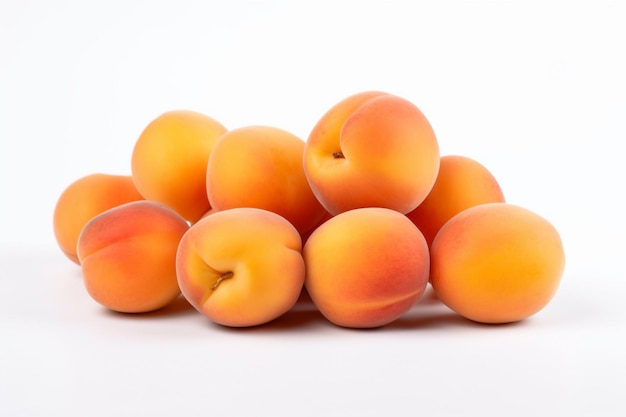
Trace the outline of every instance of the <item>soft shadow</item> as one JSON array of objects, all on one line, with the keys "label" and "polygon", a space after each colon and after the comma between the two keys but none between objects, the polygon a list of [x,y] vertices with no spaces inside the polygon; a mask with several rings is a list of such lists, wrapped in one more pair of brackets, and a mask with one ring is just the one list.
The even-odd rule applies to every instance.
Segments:
[{"label": "soft shadow", "polygon": [[457,327],[480,329],[501,329],[505,327],[517,327],[526,325],[524,321],[508,323],[503,323],[493,324],[477,322],[464,317],[449,309],[438,300],[429,305],[419,303],[401,317],[390,323],[382,328],[384,330],[408,330],[413,331],[430,330]]},{"label": "soft shadow", "polygon": [[420,312],[418,307],[414,307],[414,309],[392,322],[380,329],[383,330],[421,330],[442,328],[449,327],[483,327],[484,325],[467,319],[452,311],[442,312]]},{"label": "soft shadow", "polygon": [[213,327],[227,332],[248,333],[262,333],[285,332],[298,330],[299,331],[307,331],[314,327],[333,326],[319,311],[310,299],[300,298],[296,304],[287,312],[281,316],[269,322],[260,325],[247,327],[232,327],[220,325],[209,321],[209,325]]},{"label": "soft shadow", "polygon": [[106,309],[105,314],[119,318],[144,320],[170,318],[193,315],[198,313],[183,296],[179,296],[169,304],[160,309],[149,312],[141,313],[128,313],[118,312]]},{"label": "soft shadow", "polygon": [[[513,323],[493,324],[479,323],[466,318],[458,314],[443,304],[433,290],[429,287],[420,300],[407,312],[395,320],[383,326],[372,328],[352,328],[335,325],[322,315],[306,292],[302,294],[294,306],[287,312],[273,321],[255,326],[245,327],[233,327],[217,324],[208,319],[205,324],[215,330],[231,333],[268,334],[298,331],[305,332],[315,329],[322,330],[340,329],[347,332],[376,332],[435,331],[446,328],[487,329],[501,329],[505,327],[515,327],[524,326],[528,320]],[[153,316],[159,315],[163,316],[170,315],[180,309],[179,315],[192,314],[199,314],[183,299],[178,308],[173,306],[159,311],[142,315]]]}]

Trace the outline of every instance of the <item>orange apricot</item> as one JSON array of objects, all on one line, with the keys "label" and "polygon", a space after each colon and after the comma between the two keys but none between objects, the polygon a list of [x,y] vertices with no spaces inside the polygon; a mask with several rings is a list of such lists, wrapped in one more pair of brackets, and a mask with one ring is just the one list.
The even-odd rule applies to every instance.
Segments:
[{"label": "orange apricot", "polygon": [[441,157],[439,172],[433,188],[422,203],[414,210],[407,214],[410,220],[421,230],[430,246],[436,234],[446,221],[466,209],[480,204],[505,201],[504,195],[497,181],[488,169],[477,161],[468,157],[459,155],[447,155]]},{"label": "orange apricot", "polygon": [[439,167],[439,146],[434,132],[427,118],[414,104],[403,98],[383,92],[369,91],[353,95],[339,102],[324,114],[314,127],[307,140],[303,158],[304,169],[312,190],[328,212],[336,214],[352,209],[366,207],[384,207],[406,214],[414,209],[422,202],[434,184]]},{"label": "orange apricot", "polygon": [[305,267],[301,252],[301,239],[295,227],[283,217],[273,212],[256,208],[244,207],[219,211],[204,218],[190,227],[181,240],[178,250],[176,263],[178,280],[182,293],[192,306],[215,323],[233,327],[245,327],[261,325],[278,318],[294,306],[300,296],[304,282]]},{"label": "orange apricot", "polygon": [[127,313],[149,312],[166,306],[180,294],[176,273],[176,253],[180,240],[189,227],[188,222],[172,209],[160,203],[144,200],[124,204],[101,213],[87,223],[80,234],[77,247],[84,283],[88,293],[95,301],[112,310]]},{"label": "orange apricot", "polygon": [[411,308],[422,296],[428,283],[429,269],[428,247],[422,234],[416,226],[401,213],[387,208],[369,207],[345,211],[327,220],[314,231],[304,245],[303,254],[306,268],[305,287],[313,302],[327,319],[338,326],[357,328],[370,328],[383,326],[395,320]]},{"label": "orange apricot", "polygon": [[68,186],[61,194],[55,206],[53,217],[53,232],[59,247],[68,258],[75,263],[80,264],[77,253],[77,244],[80,233],[87,222],[97,215],[109,209],[129,202],[143,199],[142,195],[137,191],[131,176],[127,175],[116,175],[97,173],[79,178]]},{"label": "orange apricot", "polygon": [[488,203],[468,208],[447,221],[436,236],[431,247],[431,284],[439,299],[454,311],[471,320],[484,323],[505,323],[523,320],[544,308],[556,293],[565,267],[565,255],[560,235],[552,224],[539,215],[525,208],[507,203]]},{"label": "orange apricot", "polygon": [[205,187],[207,163],[214,143],[227,130],[219,122],[201,113],[185,110],[174,110],[162,114],[148,124],[135,143],[131,159],[132,175],[138,190],[146,199],[162,203],[172,208],[190,222],[195,222],[210,209]]},{"label": "orange apricot", "polygon": [[326,212],[313,193],[307,181],[302,164],[302,157],[305,144],[303,140],[285,130],[268,126],[249,126],[232,130],[224,134],[215,144],[208,163],[206,178],[206,190],[211,206],[217,210],[224,210],[243,207],[251,207],[271,211],[287,219],[303,235],[316,226]]}]

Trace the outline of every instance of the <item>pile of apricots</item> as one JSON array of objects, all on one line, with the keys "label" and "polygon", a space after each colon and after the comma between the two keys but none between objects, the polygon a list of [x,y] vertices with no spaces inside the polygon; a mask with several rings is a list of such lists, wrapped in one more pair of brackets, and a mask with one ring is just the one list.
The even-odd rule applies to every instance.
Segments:
[{"label": "pile of apricots", "polygon": [[409,100],[386,92],[368,91],[349,96],[326,111],[305,140],[277,127],[254,125],[229,130],[208,115],[186,110],[169,111],[153,119],[138,136],[130,159],[131,175],[93,174],[77,179],[62,192],[54,209],[53,228],[59,247],[67,257],[79,266],[87,293],[103,307],[122,313],[141,313],[161,309],[181,296],[211,321],[224,326],[243,327],[263,325],[287,313],[306,295],[324,317],[339,327],[372,328],[389,324],[416,306],[429,286],[439,301],[466,319],[482,323],[507,323],[523,320],[544,308],[555,295],[564,272],[565,258],[561,236],[550,222],[530,210],[506,202],[501,187],[488,169],[477,161],[462,155],[441,156],[437,137],[425,115]]}]

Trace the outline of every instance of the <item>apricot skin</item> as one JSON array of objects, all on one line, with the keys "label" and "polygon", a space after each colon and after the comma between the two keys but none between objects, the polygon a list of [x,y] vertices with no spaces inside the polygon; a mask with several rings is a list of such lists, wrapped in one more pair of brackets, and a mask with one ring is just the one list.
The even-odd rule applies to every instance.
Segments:
[{"label": "apricot skin", "polygon": [[271,211],[255,208],[245,207],[218,211],[195,223],[183,237],[180,243],[176,260],[178,281],[183,294],[192,306],[212,321],[221,325],[233,327],[247,327],[261,325],[278,318],[294,306],[300,295],[304,282],[305,267],[301,252],[301,239],[295,227],[283,217]]},{"label": "apricot skin", "polygon": [[306,175],[313,191],[327,211],[334,214],[360,207],[382,207],[392,209],[405,214],[414,209],[422,202],[434,184],[439,166],[439,146],[432,127],[422,112],[408,100],[383,92],[369,91],[353,95],[339,102],[324,114],[314,127],[307,140],[303,160]]},{"label": "apricot skin", "polygon": [[434,185],[424,201],[414,210],[406,215],[421,230],[430,247],[436,234],[446,221],[465,209],[481,204],[497,202],[505,202],[504,194],[496,179],[486,167],[475,160],[465,156],[456,155],[441,156],[439,172]]},{"label": "apricot skin", "polygon": [[143,200],[143,196],[137,191],[131,176],[125,175],[115,175],[96,173],[79,178],[68,186],[61,194],[55,206],[53,217],[53,231],[59,247],[68,258],[76,264],[80,264],[77,253],[77,244],[80,233],[87,222],[97,215],[109,209],[132,201]]},{"label": "apricot skin", "polygon": [[405,216],[394,210],[374,207],[349,210],[329,219],[315,230],[305,243],[303,252],[306,268],[305,288],[313,301],[323,315],[334,324],[344,327],[357,328],[370,328],[383,326],[395,320],[411,308],[422,296],[428,283],[429,269],[428,247],[422,234]]},{"label": "apricot skin", "polygon": [[307,181],[302,164],[302,156],[305,144],[303,140],[288,132],[278,128],[267,126],[248,126],[232,130],[222,136],[215,144],[207,167],[206,188],[210,204],[214,209],[221,210],[242,207],[253,207],[275,212],[290,221],[302,235],[311,230],[326,212],[313,193]]},{"label": "apricot skin", "polygon": [[489,203],[472,207],[456,215],[445,224],[436,236],[431,247],[431,284],[438,297],[450,308],[470,320],[485,323],[504,323],[520,321],[536,313],[545,307],[556,293],[565,267],[565,256],[562,241],[555,227],[541,216],[527,209],[507,203]]},{"label": "apricot skin", "polygon": [[85,286],[91,297],[100,304],[112,310],[127,313],[139,313],[152,311],[166,306],[180,294],[176,274],[176,252],[180,240],[189,227],[188,223],[173,210],[162,204],[145,200],[125,204],[106,211],[97,216],[87,223],[80,235],[77,247]]},{"label": "apricot skin", "polygon": [[172,208],[190,222],[195,222],[210,209],[205,187],[207,163],[214,143],[227,130],[219,122],[201,113],[185,110],[173,110],[162,114],[150,122],[141,133],[135,144],[131,158],[132,177],[138,190],[146,199],[162,203]]}]

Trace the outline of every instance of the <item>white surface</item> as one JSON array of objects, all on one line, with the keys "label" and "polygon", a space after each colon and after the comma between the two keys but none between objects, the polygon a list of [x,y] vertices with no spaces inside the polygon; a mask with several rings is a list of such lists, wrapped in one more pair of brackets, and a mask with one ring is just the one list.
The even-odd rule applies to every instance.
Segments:
[{"label": "white surface", "polygon": [[[0,178],[4,202],[0,207],[0,330],[0,416],[218,415],[223,416],[371,416],[394,414],[513,416],[517,415],[618,416],[626,414],[621,398],[626,372],[623,295],[625,291],[623,182],[626,176],[621,149],[626,135],[625,2],[292,2],[129,2],[26,1],[0,3]],[[93,172],[127,173],[134,140],[150,120],[167,109],[186,108],[205,112],[231,128],[253,124],[267,124],[287,129],[304,138],[322,113],[345,96],[368,88],[388,91],[412,100],[434,124],[444,154],[461,153],[480,160],[496,175],[509,201],[531,208],[551,220],[563,235],[568,261],[562,285],[554,301],[538,315],[518,325],[481,326],[459,319],[427,297],[399,322],[376,331],[352,331],[332,327],[306,305],[266,327],[233,331],[213,325],[182,303],[156,314],[129,316],[109,313],[90,300],[81,285],[79,269],[61,255],[52,236],[51,214],[58,195],[74,179]]]}]

